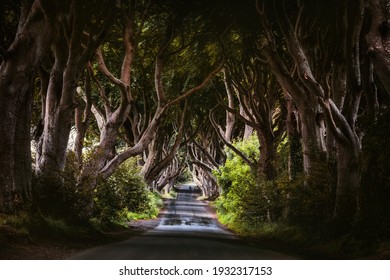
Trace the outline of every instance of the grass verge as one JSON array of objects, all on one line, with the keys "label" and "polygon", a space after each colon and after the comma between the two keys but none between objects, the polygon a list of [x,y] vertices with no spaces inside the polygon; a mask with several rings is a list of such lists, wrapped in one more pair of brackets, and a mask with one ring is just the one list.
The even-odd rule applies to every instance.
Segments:
[{"label": "grass verge", "polygon": [[218,219],[221,223],[234,232],[251,243],[262,248],[283,251],[283,252],[293,254],[303,259],[390,259],[390,240],[382,239],[363,238],[351,233],[338,237],[330,237],[325,235],[325,231],[318,229],[307,228],[298,226],[274,223],[248,224],[242,221],[238,222],[234,215],[230,213],[217,213]]}]

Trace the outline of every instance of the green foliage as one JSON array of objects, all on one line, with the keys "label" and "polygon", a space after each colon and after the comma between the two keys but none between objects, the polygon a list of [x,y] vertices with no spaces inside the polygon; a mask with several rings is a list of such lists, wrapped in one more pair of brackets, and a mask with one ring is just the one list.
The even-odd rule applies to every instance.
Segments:
[{"label": "green foliage", "polygon": [[[277,150],[278,154],[277,165],[278,175],[275,180],[268,181],[258,176],[256,170],[252,170],[241,158],[230,150],[226,148],[227,160],[214,174],[222,190],[222,194],[215,203],[220,221],[240,233],[251,234],[263,229],[264,225],[273,223],[292,224],[303,226],[319,226],[331,217],[331,208],[332,186],[326,160],[312,166],[312,178],[306,178],[301,174],[296,173],[294,179],[290,178],[288,171],[288,162],[290,147],[289,139],[285,138],[279,145]],[[256,136],[252,135],[249,139],[237,142],[233,144],[248,157],[255,159],[259,158],[259,143]]]},{"label": "green foliage", "polygon": [[41,176],[36,176],[33,173],[32,185],[34,196],[33,210],[45,216],[51,216],[51,217],[63,219],[70,222],[75,222],[80,220],[80,210],[84,201],[87,201],[86,194],[77,189],[77,177],[79,170],[75,154],[70,151],[67,154],[65,167],[61,174],[60,179],[54,179]]},{"label": "green foliage", "polygon": [[192,180],[192,176],[191,172],[187,169],[185,169],[184,172],[179,175],[176,181],[179,183],[186,183],[191,181]]},{"label": "green foliage", "polygon": [[[79,173],[79,169],[74,152],[69,151],[67,155],[67,160],[65,168],[61,175],[62,180],[57,182],[53,182],[44,178],[35,178],[33,187],[35,191],[36,205],[38,211],[43,217],[48,218],[58,219],[66,223],[72,224],[87,223],[89,218],[96,226],[102,227],[107,226],[113,223],[125,224],[127,220],[153,218],[157,216],[162,204],[160,196],[147,190],[146,185],[140,172],[140,168],[137,165],[137,159],[133,158],[128,160],[120,166],[114,174],[106,180],[100,182],[94,191],[90,191],[86,188],[82,186],[77,186],[77,177]],[[85,214],[86,211],[90,211],[90,214]],[[93,155],[83,155],[87,157]]]},{"label": "green foliage", "polygon": [[[226,150],[227,159],[224,165],[219,168],[219,172],[214,172],[214,176],[217,178],[218,184],[222,189],[222,195],[228,194],[230,188],[235,188],[239,189],[241,185],[250,185],[254,184],[254,180],[255,178],[251,171],[250,167],[244,162],[242,158],[237,155],[231,150],[227,148]],[[258,146],[259,145],[257,137],[253,135],[247,140],[234,142],[234,146],[243,152],[247,156],[250,158],[258,158],[259,153]]]},{"label": "green foliage", "polygon": [[127,220],[145,218],[155,218],[158,214],[159,208],[163,205],[158,195],[150,192],[147,188],[136,162],[137,158],[131,158],[121,165],[112,176],[106,180],[99,183],[95,191],[94,198],[95,208],[94,221],[98,224],[104,226],[113,223],[126,223]]},{"label": "green foliage", "polygon": [[98,232],[89,225],[76,225],[69,223],[63,219],[39,215],[29,212],[20,212],[14,215],[10,215],[0,214],[0,227],[5,230],[0,230],[0,240],[3,238],[7,239],[12,238],[25,239],[30,241],[49,240],[47,239],[56,241],[63,240],[79,240],[82,238],[87,238],[92,234]]},{"label": "green foliage", "polygon": [[[247,205],[245,203],[244,194],[255,187],[256,183],[255,177],[252,173],[249,166],[238,156],[234,152],[229,149],[225,149],[227,159],[224,165],[220,166],[218,172],[214,171],[214,175],[216,178],[219,186],[222,190],[222,195],[216,200],[215,205],[221,222],[231,226],[243,221],[242,217],[245,215]],[[249,140],[235,143],[234,145],[241,150],[247,155],[249,151],[255,152],[254,148],[258,143],[253,135]],[[245,199],[249,196],[245,195]]]},{"label": "green foliage", "polygon": [[11,227],[15,230],[14,231],[20,234],[27,234],[28,232],[28,228],[27,230],[26,225],[28,222],[28,213],[26,212],[18,212],[13,215],[5,214],[0,213],[0,227],[3,226]]},{"label": "green foliage", "polygon": [[[279,219],[281,215],[282,204],[281,191],[275,181],[267,181],[257,177],[255,172],[237,155],[227,148],[227,159],[224,165],[220,167],[219,172],[214,172],[219,185],[222,189],[222,196],[217,199],[216,206],[221,222],[229,225],[240,232],[244,231],[248,228],[253,228],[263,223]],[[235,147],[239,149],[248,157],[255,159],[259,157],[259,144],[257,136],[253,135],[248,139],[234,143]]]}]

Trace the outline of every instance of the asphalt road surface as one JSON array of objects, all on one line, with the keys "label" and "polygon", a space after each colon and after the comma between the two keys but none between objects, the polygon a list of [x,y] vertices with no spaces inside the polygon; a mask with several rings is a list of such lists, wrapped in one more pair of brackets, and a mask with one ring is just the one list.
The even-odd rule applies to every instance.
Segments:
[{"label": "asphalt road surface", "polygon": [[233,234],[219,227],[215,218],[215,214],[210,210],[205,201],[200,201],[196,199],[199,194],[193,185],[184,185],[180,187],[177,198],[165,201],[165,209],[161,214],[161,220],[159,225],[151,230],[122,242],[96,247],[80,253],[72,257],[72,259],[103,260],[124,260],[128,259],[145,260],[189,260],[194,259],[205,260],[214,259],[218,260],[229,259],[245,260],[254,259],[295,259],[295,257],[274,251],[266,250],[262,250],[254,247],[241,240]]}]

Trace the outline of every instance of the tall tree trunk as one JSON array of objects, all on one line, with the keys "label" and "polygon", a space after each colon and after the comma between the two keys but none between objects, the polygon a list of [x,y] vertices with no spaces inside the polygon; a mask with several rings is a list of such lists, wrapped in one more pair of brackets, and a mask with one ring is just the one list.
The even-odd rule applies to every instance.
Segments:
[{"label": "tall tree trunk", "polygon": [[[224,82],[228,100],[228,104],[229,108],[234,109],[234,96],[230,78],[228,75],[228,72],[225,67],[223,70],[224,78]],[[232,140],[233,132],[235,124],[235,115],[227,110],[226,115],[226,127],[225,134],[224,136],[227,141],[231,142]]]},{"label": "tall tree trunk", "polygon": [[389,54],[390,50],[390,0],[368,0],[369,8],[371,15],[371,29],[366,38],[368,46],[368,53],[376,71],[376,73],[380,79],[384,87],[388,94],[390,94],[390,58]]},{"label": "tall tree trunk", "polygon": [[335,206],[335,211],[334,213],[338,229],[342,232],[349,230],[356,221],[358,212],[360,183],[361,179],[360,162],[360,147],[356,147],[350,143],[338,143],[337,147],[338,155],[338,162],[337,166],[338,170],[337,186]]},{"label": "tall tree trunk", "polygon": [[[0,212],[7,213],[11,213],[23,206],[23,204],[31,199],[31,160],[30,137],[31,102],[32,100],[32,78],[28,81],[19,80],[20,84],[15,86],[8,87],[8,90],[1,90],[7,87],[0,81],[0,85],[1,94],[5,94],[7,91],[12,95],[9,95],[13,103],[7,103],[11,100],[3,100],[0,96],[0,136],[0,208]],[[29,78],[21,73],[15,74],[14,78]],[[11,98],[19,94],[19,100]]]},{"label": "tall tree trunk", "polygon": [[295,180],[298,176],[303,174],[303,163],[302,152],[301,137],[298,131],[298,124],[297,115],[298,115],[295,111],[293,101],[289,94],[285,92],[286,105],[287,109],[287,132],[289,143],[289,151],[288,172],[290,180]]},{"label": "tall tree trunk", "polygon": [[[107,11],[102,11],[102,15],[98,14],[95,16],[101,16],[101,21],[92,24],[89,20],[94,16],[95,11],[90,9],[88,2],[72,0],[68,4],[67,9],[68,17],[62,17],[60,23],[68,28],[61,28],[53,45],[52,49],[54,54],[55,62],[50,75],[50,80],[47,93],[44,120],[44,129],[40,141],[40,149],[37,156],[36,172],[38,176],[49,182],[58,183],[58,188],[61,188],[61,184],[62,178],[61,174],[65,165],[67,148],[72,122],[73,112],[76,107],[75,96],[78,81],[89,60],[105,38],[115,18],[118,6],[114,5],[109,6]],[[83,31],[88,28],[88,33]]]},{"label": "tall tree trunk", "polygon": [[[29,127],[31,96],[31,85],[38,66],[46,55],[52,39],[54,30],[53,18],[55,18],[57,11],[49,4],[36,1],[29,7],[22,6],[24,10],[29,12],[26,18],[21,18],[17,34],[14,41],[4,57],[0,67],[0,180],[0,212],[10,213],[14,211],[16,202],[15,197],[20,197],[25,199],[29,199],[29,179],[31,175],[28,167],[25,166],[31,161],[26,159],[29,150],[30,144],[25,133],[29,131]],[[22,163],[21,159],[28,160]],[[18,162],[14,162],[16,158]]]},{"label": "tall tree trunk", "polygon": [[257,130],[257,136],[259,140],[260,145],[259,146],[260,153],[258,163],[258,169],[257,171],[260,178],[264,178],[267,180],[274,180],[277,175],[277,171],[275,166],[277,154],[277,148],[276,150],[277,143],[276,139],[272,136],[261,130]]},{"label": "tall tree trunk", "polygon": [[[340,130],[344,134],[340,136],[340,132],[334,131],[337,141],[338,165],[338,176],[334,216],[337,223],[346,230],[349,230],[351,225],[355,222],[359,212],[358,204],[359,200],[361,172],[360,167],[361,146],[360,139],[356,130],[356,121],[358,114],[363,88],[361,73],[360,44],[361,33],[365,6],[364,0],[354,2],[348,0],[347,5],[346,16],[348,23],[345,27],[346,43],[344,53],[346,64],[346,77],[347,84],[344,103],[340,109],[336,111],[337,105],[331,104],[331,111],[334,118],[340,122]],[[328,120],[328,125],[331,125]]]},{"label": "tall tree trunk", "polygon": [[115,154],[115,148],[117,137],[119,133],[118,128],[119,124],[115,125],[109,122],[108,125],[106,125],[101,133],[102,138],[99,144],[96,148],[93,154],[89,160],[84,164],[78,181],[79,186],[91,191],[95,188],[99,178],[105,179],[110,176],[106,176],[100,173],[107,163],[114,158]]},{"label": "tall tree trunk", "polygon": [[[85,91],[84,89],[85,97],[85,107],[80,104],[84,101],[79,100],[79,104],[75,110],[75,120],[76,134],[74,146],[74,149],[78,166],[81,170],[83,163],[83,159],[82,155],[84,146],[84,139],[89,125],[90,117],[92,113],[92,102],[91,95],[92,91],[91,80],[91,76],[89,72],[90,68],[89,66],[85,73]],[[83,90],[79,87],[77,90],[78,93],[83,94]]]},{"label": "tall tree trunk", "polygon": [[36,172],[38,176],[53,182],[59,182],[62,180],[61,175],[65,165],[67,148],[72,121],[72,114],[75,107],[74,96],[76,89],[76,84],[81,72],[84,68],[87,61],[81,60],[83,51],[82,40],[83,29],[89,13],[83,14],[85,8],[82,2],[72,1],[68,11],[71,17],[62,19],[62,24],[71,26],[71,28],[59,31],[56,40],[52,47],[55,60],[51,73],[46,100],[46,105],[44,118],[44,129],[40,140],[41,142],[37,157]]},{"label": "tall tree trunk", "polygon": [[65,164],[66,149],[68,142],[71,125],[71,111],[61,108],[61,98],[64,85],[63,71],[65,70],[65,66],[66,60],[64,56],[64,49],[60,47],[56,52],[57,52],[55,63],[50,74],[50,79],[46,96],[45,112],[43,124],[44,123],[43,132],[39,141],[39,149],[37,152],[36,161],[36,169],[35,171],[38,176],[49,178],[54,181],[62,181],[61,174]]},{"label": "tall tree trunk", "polygon": [[296,105],[299,114],[302,150],[303,154],[303,169],[306,177],[312,177],[315,166],[323,162],[324,147],[321,146],[323,142],[321,139],[322,135],[320,133],[316,122],[318,103],[315,97],[309,95],[304,88],[301,87],[290,74],[280,56],[269,46],[264,46],[263,51],[273,72],[284,91],[291,95]]},{"label": "tall tree trunk", "polygon": [[302,146],[303,160],[303,167],[304,173],[308,178],[312,177],[316,177],[318,168],[323,164],[326,159],[324,149],[321,144],[322,143],[319,128],[317,125],[316,118],[317,112],[313,108],[309,108],[304,110],[299,111],[301,123]]},{"label": "tall tree trunk", "polygon": [[[245,123],[244,126],[243,139],[248,139],[252,134],[254,130],[252,126],[249,126],[249,125]],[[247,119],[248,117],[246,113],[241,104],[239,104],[239,112],[243,117]]]},{"label": "tall tree trunk", "polygon": [[[14,199],[23,204],[30,201],[32,197],[31,182],[32,169],[31,166],[31,139],[30,135],[31,119],[31,111],[34,87],[32,82],[27,98],[24,101],[21,107],[18,117],[15,134],[15,160],[14,158],[15,166],[15,185],[16,193]],[[19,207],[23,207],[23,205],[19,205]],[[20,196],[20,199],[17,197]]]}]

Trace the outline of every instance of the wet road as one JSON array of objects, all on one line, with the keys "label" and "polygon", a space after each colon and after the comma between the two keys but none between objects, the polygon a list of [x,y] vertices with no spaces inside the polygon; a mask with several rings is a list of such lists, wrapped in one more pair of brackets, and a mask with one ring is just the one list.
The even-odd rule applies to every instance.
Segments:
[{"label": "wet road", "polygon": [[198,193],[194,192],[194,186],[186,185],[180,187],[177,198],[165,201],[165,209],[161,214],[161,220],[159,225],[155,228],[143,234],[118,243],[110,244],[88,250],[74,256],[72,259],[87,259],[92,260],[97,259],[104,260],[117,259],[160,260],[193,259],[199,259],[203,260],[210,259],[293,259],[295,257],[273,251],[254,248],[242,241],[231,233],[219,227],[214,214],[208,207],[207,202],[196,200]]}]

